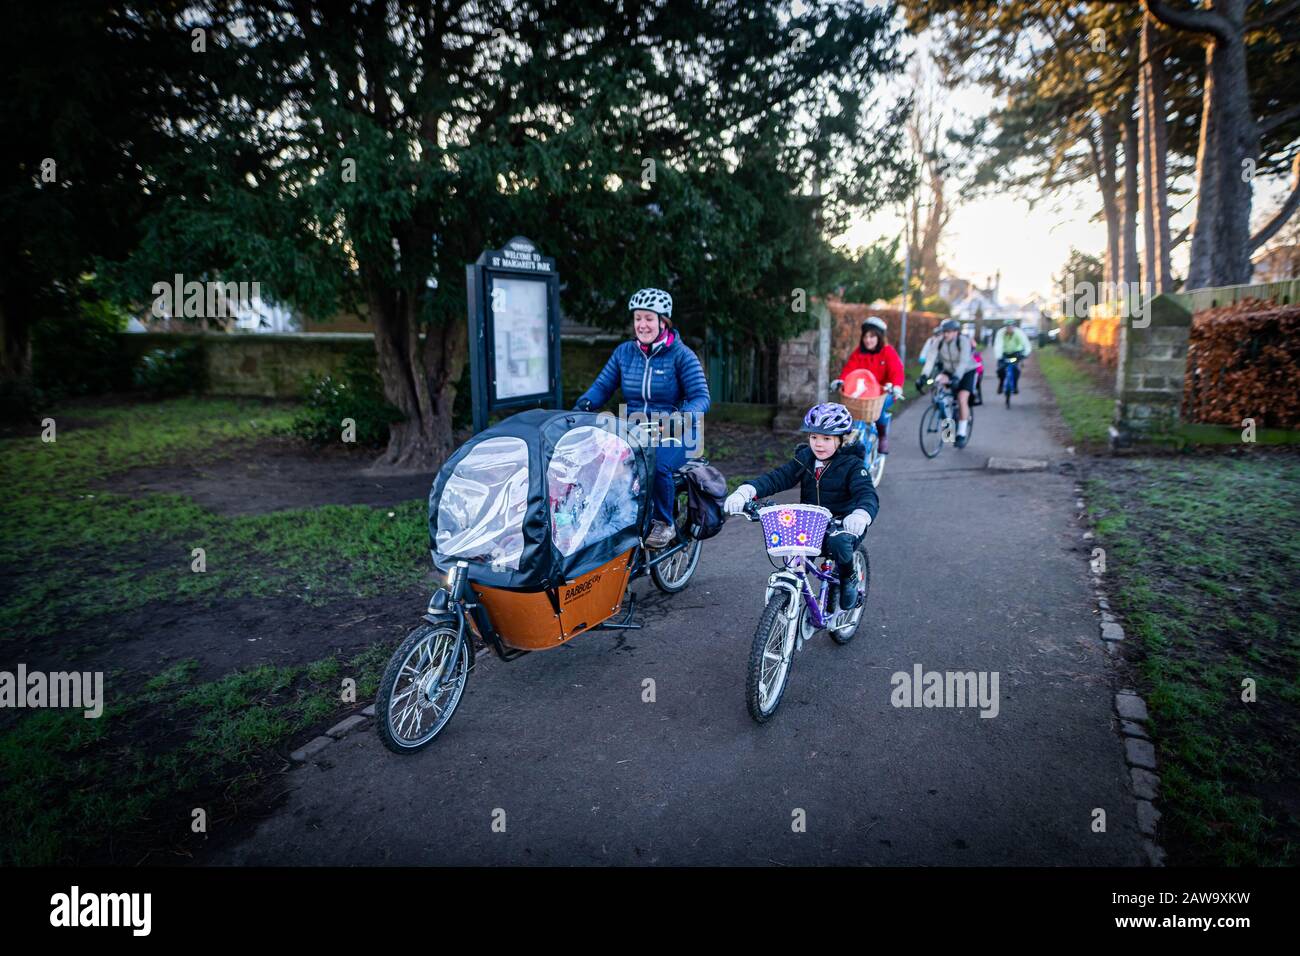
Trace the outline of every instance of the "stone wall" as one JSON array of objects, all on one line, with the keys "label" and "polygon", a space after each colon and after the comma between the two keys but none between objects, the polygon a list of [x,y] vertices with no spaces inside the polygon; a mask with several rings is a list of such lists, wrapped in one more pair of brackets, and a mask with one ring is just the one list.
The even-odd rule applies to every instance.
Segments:
[{"label": "stone wall", "polygon": [[[349,355],[356,352],[374,362],[373,336],[369,333],[123,333],[120,338],[123,349],[132,361],[151,349],[172,349],[187,345],[202,348],[208,380],[209,394],[288,398],[300,397],[305,380],[341,370]],[[615,346],[610,342],[562,341],[562,372],[566,399],[575,400],[594,380]]]},{"label": "stone wall", "polygon": [[814,302],[811,307],[816,323],[812,329],[781,343],[778,361],[778,404],[772,427],[777,431],[797,430],[808,407],[826,399],[830,376],[831,312],[822,302]]},{"label": "stone wall", "polygon": [[[122,333],[119,338],[123,352],[132,364],[147,350],[195,346],[202,350],[209,394],[294,399],[301,397],[305,381],[341,370],[350,354],[358,353],[371,363],[376,361],[372,333],[176,333]],[[562,338],[561,361],[565,405],[570,408],[600,373],[620,339],[614,337],[582,335]],[[775,410],[774,406],[714,403],[709,414],[715,419],[769,424]],[[621,392],[616,389],[607,407],[616,408],[623,401]],[[463,384],[468,387],[469,365],[467,361]]]},{"label": "stone wall", "polygon": [[1150,301],[1150,324],[1143,328],[1136,327],[1133,319],[1119,320],[1119,329],[1115,418],[1110,430],[1110,443],[1113,448],[1122,448],[1134,442],[1163,436],[1179,424],[1187,365],[1188,344],[1193,314],[1248,298],[1271,300],[1284,305],[1300,300],[1300,279],[1281,282],[1208,288],[1187,293],[1159,295]]},{"label": "stone wall", "polygon": [[121,338],[123,348],[133,360],[148,350],[195,346],[201,349],[207,374],[207,390],[210,394],[283,398],[297,398],[302,394],[304,380],[340,370],[351,353],[374,356],[373,337],[368,333],[196,333],[122,333]]},{"label": "stone wall", "polygon": [[1119,332],[1116,385],[1116,411],[1110,434],[1112,447],[1122,447],[1136,441],[1159,437],[1171,431],[1178,423],[1183,390],[1192,313],[1182,296],[1161,295],[1150,301],[1149,324],[1142,318],[1121,320]]}]

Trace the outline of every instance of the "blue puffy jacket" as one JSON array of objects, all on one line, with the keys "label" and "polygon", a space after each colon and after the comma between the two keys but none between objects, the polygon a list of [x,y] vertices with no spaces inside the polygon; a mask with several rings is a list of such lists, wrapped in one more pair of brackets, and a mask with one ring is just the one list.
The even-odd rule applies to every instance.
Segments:
[{"label": "blue puffy jacket", "polygon": [[578,400],[590,400],[592,408],[598,409],[606,403],[616,388],[621,388],[629,411],[648,414],[681,411],[703,415],[710,406],[710,395],[704,371],[698,358],[674,333],[671,342],[665,346],[663,342],[656,343],[648,357],[635,339],[618,345],[593,384]]}]

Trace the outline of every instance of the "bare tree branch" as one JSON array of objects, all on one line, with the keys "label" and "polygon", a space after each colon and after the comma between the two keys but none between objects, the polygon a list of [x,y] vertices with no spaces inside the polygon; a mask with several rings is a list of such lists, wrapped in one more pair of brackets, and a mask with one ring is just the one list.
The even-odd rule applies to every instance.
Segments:
[{"label": "bare tree branch", "polygon": [[1206,10],[1184,10],[1172,8],[1162,0],[1142,0],[1144,9],[1163,23],[1180,31],[1212,35],[1222,42],[1231,42],[1233,35],[1232,26],[1228,20],[1219,14]]},{"label": "bare tree branch", "polygon": [[1250,21],[1245,24],[1245,32],[1248,33],[1265,28],[1290,17],[1300,10],[1300,0],[1295,1],[1278,9],[1257,21]]},{"label": "bare tree branch", "polygon": [[1293,160],[1292,177],[1292,190],[1276,214],[1250,239],[1248,251],[1252,252],[1275,235],[1300,206],[1300,153]]},{"label": "bare tree branch", "polygon": [[1300,118],[1300,104],[1290,108],[1259,121],[1257,125],[1261,136],[1295,119]]}]

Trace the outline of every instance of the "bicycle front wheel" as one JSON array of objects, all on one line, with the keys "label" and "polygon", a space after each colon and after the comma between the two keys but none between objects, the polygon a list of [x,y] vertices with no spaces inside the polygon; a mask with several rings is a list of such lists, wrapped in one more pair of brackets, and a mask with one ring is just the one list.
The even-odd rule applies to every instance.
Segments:
[{"label": "bicycle front wheel", "polygon": [[[387,748],[397,753],[412,753],[427,747],[444,729],[456,711],[466,685],[473,652],[466,633],[459,633],[453,621],[436,624],[424,624],[416,628],[393,655],[381,680],[375,707],[378,734]],[[452,656],[457,657],[454,672],[447,672]],[[458,656],[452,653],[458,641],[461,647]]]},{"label": "bicycle front wheel", "polygon": [[787,612],[790,595],[786,590],[776,592],[768,602],[755,633],[751,649],[746,686],[746,699],[749,712],[755,722],[764,723],[776,713],[787,684],[794,648],[794,629],[790,624]]},{"label": "bicycle front wheel", "polygon": [[932,403],[922,415],[920,425],[920,443],[923,454],[928,458],[935,458],[941,452],[944,442],[944,416],[940,405]]}]

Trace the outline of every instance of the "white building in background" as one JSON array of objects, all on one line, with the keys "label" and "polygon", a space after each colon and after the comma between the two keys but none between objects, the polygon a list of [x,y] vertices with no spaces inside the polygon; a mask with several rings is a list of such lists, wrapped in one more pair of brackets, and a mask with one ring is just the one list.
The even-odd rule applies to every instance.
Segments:
[{"label": "white building in background", "polygon": [[129,319],[126,332],[173,331],[214,331],[263,333],[298,332],[303,331],[301,319],[290,309],[262,298],[259,291],[246,299],[218,296],[214,299],[220,306],[212,319],[200,314],[180,318],[174,317],[175,304],[163,297],[155,301],[153,307]]},{"label": "white building in background", "polygon": [[982,329],[985,340],[991,339],[993,332],[1006,318],[1014,319],[1029,335],[1038,334],[1042,325],[1042,314],[1049,304],[1035,293],[1023,304],[1000,299],[1000,273],[989,277],[986,286],[982,287],[971,281],[954,277],[946,277],[940,281],[940,295],[949,299],[952,317],[960,321],[969,332],[974,333],[978,322],[982,322]]},{"label": "white building in background", "polygon": [[233,320],[231,331],[275,332],[295,332],[302,331],[301,322],[290,309],[258,298],[249,303],[236,303],[231,309]]}]

